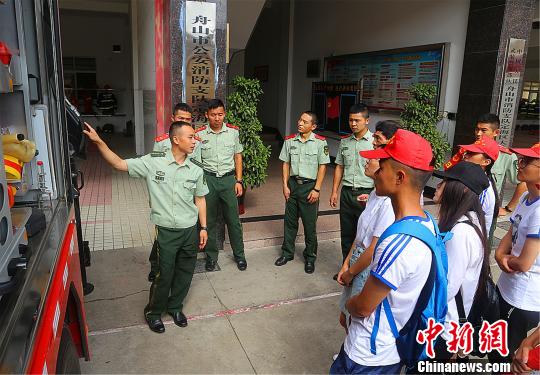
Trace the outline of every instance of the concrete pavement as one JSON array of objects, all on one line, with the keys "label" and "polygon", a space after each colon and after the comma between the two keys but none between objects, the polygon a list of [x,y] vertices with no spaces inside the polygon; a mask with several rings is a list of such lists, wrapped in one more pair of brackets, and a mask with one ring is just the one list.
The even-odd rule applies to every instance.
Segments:
[{"label": "concrete pavement", "polygon": [[92,360],[81,364],[84,373],[327,373],[334,353],[338,352],[345,334],[338,322],[338,304],[340,287],[331,277],[340,264],[339,240],[328,240],[319,242],[319,255],[316,272],[310,276],[303,272],[302,245],[298,245],[296,258],[283,267],[277,267],[272,264],[280,252],[278,247],[247,250],[248,270],[244,272],[237,271],[231,252],[221,252],[219,262],[222,271],[195,274],[189,295],[185,302],[184,312],[189,317],[189,325],[185,328],[176,327],[169,317],[164,317],[167,331],[163,334],[154,334],[146,326],[142,311],[147,301],[150,284],[145,280],[149,269],[147,261],[149,248],[133,248],[93,253],[93,265],[88,269],[90,280],[97,286],[86,302]]}]

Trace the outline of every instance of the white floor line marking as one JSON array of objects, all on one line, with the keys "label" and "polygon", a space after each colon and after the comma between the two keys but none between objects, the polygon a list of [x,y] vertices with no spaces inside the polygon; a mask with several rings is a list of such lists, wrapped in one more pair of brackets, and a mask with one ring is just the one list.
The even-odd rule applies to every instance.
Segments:
[{"label": "white floor line marking", "polygon": [[[334,292],[330,293],[308,297],[281,301],[273,303],[268,303],[234,309],[222,310],[214,313],[199,315],[188,316],[188,321],[193,321],[209,319],[227,316],[228,315],[234,315],[258,310],[271,309],[283,306],[296,304],[313,301],[329,298],[341,295],[341,292]],[[148,324],[138,324],[134,325],[128,326],[89,332],[88,336],[98,336],[108,334],[117,333],[133,329],[142,328],[146,328]],[[169,325],[174,324],[174,321],[163,321],[164,325]]]}]

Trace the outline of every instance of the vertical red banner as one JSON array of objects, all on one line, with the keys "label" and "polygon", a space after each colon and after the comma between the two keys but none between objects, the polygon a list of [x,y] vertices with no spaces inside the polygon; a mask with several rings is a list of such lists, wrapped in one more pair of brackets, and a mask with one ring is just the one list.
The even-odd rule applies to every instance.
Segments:
[{"label": "vertical red banner", "polygon": [[156,136],[167,132],[169,119],[171,112],[170,86],[171,82],[170,75],[170,52],[169,17],[169,0],[154,0],[155,30],[155,55],[156,77]]}]

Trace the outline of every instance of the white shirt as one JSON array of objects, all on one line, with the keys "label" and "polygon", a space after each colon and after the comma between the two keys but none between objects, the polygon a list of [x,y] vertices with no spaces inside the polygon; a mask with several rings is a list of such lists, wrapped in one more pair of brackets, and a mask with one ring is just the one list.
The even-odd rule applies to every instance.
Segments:
[{"label": "white shirt", "polygon": [[[482,267],[484,251],[482,241],[473,227],[469,224],[463,222],[469,220],[464,214],[452,229],[453,237],[445,243],[448,260],[448,311],[446,317],[446,330],[442,335],[445,340],[449,340],[451,338],[448,332],[450,327],[449,321],[459,322],[459,316],[456,304],[455,297],[460,290],[461,292],[465,312],[468,317],[477,288]],[[469,214],[472,220],[472,223],[480,228],[479,222],[475,213],[471,211]]]},{"label": "white shirt", "polygon": [[[430,270],[432,254],[428,246],[418,239],[405,235],[399,234],[390,236],[383,241],[376,249],[371,267],[371,276],[375,277],[390,287],[391,291],[387,296],[398,330],[404,326],[413,312],[421,291],[427,280]],[[384,309],[382,309],[376,341],[376,348],[377,354],[372,354],[370,350],[370,340],[375,319],[376,309],[369,317],[359,318],[352,317],[344,345],[344,349],[349,358],[359,364],[367,366],[378,366],[395,364],[401,361],[396,346],[396,340],[391,331]],[[429,219],[413,216],[400,219],[420,222],[434,233],[434,224]]]},{"label": "white shirt", "polygon": [[479,196],[481,205],[485,214],[486,230],[489,236],[489,233],[493,219],[496,199],[495,192],[492,185],[491,180],[489,187],[484,190]]},{"label": "white shirt", "polygon": [[[510,274],[503,272],[498,281],[497,285],[505,301],[511,305],[523,310],[534,311],[540,311],[540,258],[538,256],[528,272],[517,272]],[[520,255],[527,238],[540,238],[540,198],[529,202],[527,198],[529,192],[525,192],[521,197],[518,205],[510,217],[512,233],[512,247],[511,254],[517,257]]]},{"label": "white shirt", "polygon": [[355,243],[361,245],[364,249],[368,248],[372,241],[373,237],[380,237],[384,230],[390,226],[395,220],[393,209],[390,198],[383,196],[378,196],[374,189],[369,195],[365,209],[358,219]]}]

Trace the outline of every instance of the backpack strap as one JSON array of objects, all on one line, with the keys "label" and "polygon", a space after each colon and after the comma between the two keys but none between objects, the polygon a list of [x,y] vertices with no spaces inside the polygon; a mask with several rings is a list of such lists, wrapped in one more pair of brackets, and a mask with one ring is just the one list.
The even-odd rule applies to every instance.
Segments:
[{"label": "backpack strap", "polygon": [[383,305],[390,327],[392,332],[395,338],[399,337],[399,332],[392,312],[387,298],[386,297],[383,301]]},{"label": "backpack strap", "polygon": [[[436,248],[437,244],[436,237],[438,233],[438,229],[436,229],[435,235],[426,227],[421,223],[409,220],[403,220],[405,221],[400,221],[393,224],[384,231],[378,241],[375,248],[376,248],[388,237],[392,235],[398,234],[402,234],[410,236],[418,239],[425,243],[432,251]],[[434,223],[430,216],[429,217],[433,224]],[[434,225],[435,229],[437,226],[435,223]]]},{"label": "backpack strap", "polygon": [[[460,288],[454,298],[455,299],[460,325],[465,324],[468,320],[467,314],[466,314],[464,306],[463,297]],[[485,267],[487,259],[483,259],[483,262],[478,283],[477,289],[473,298],[473,303],[483,282],[482,278],[490,276],[486,272]],[[479,237],[482,237],[482,233],[480,228],[474,224],[467,214],[467,220],[457,222],[455,225],[459,223],[463,223],[469,225],[475,230]],[[487,263],[487,268],[489,273],[489,263]],[[484,254],[482,258],[486,258]]]},{"label": "backpack strap", "polygon": [[[422,224],[418,222],[407,220],[398,222],[393,224],[384,231],[376,244],[376,248],[387,238],[392,235],[399,234],[403,234],[411,236],[420,240],[426,244],[430,249],[432,253],[432,257],[430,271],[428,278],[420,294],[411,318],[421,313],[427,303],[435,281],[435,272],[436,258],[435,250],[437,247],[437,236],[441,237],[444,243],[452,237],[452,233],[446,233],[441,235],[433,219],[429,213],[425,212],[429,219],[434,225],[435,231],[435,235],[426,227]],[[393,334],[397,338],[399,334],[388,300],[385,298],[376,310],[375,320],[370,339],[370,351],[376,355],[376,338],[379,329],[380,319],[381,305],[383,305],[386,316]]]},{"label": "backpack strap", "polygon": [[378,333],[380,322],[381,310],[383,306],[389,323],[390,327],[395,338],[399,337],[399,333],[392,313],[390,307],[390,306],[388,301],[386,297],[382,302],[382,303],[378,305],[375,314],[375,319],[372,334],[370,338],[370,350],[372,354],[376,355],[376,338]]},{"label": "backpack strap", "polygon": [[[435,255],[433,255],[430,267],[430,271],[427,280],[422,289],[411,316],[408,321],[416,321],[420,316],[422,312],[427,305],[435,282],[436,264]],[[387,297],[383,302],[385,309],[385,313],[391,329],[394,336],[396,339],[400,335],[392,312]],[[402,329],[409,330],[407,322]]]},{"label": "backpack strap", "polygon": [[370,339],[370,350],[372,354],[376,355],[376,338],[378,333],[380,321],[381,309],[382,304],[379,304],[376,309],[374,325],[372,331],[372,333]]}]

